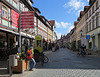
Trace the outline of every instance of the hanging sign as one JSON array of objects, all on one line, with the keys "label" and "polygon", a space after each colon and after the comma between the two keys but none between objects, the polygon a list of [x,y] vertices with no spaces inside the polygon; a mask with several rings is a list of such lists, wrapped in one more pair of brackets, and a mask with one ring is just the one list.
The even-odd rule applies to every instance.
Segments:
[{"label": "hanging sign", "polygon": [[27,12],[22,12],[21,15],[21,28],[34,28],[34,11],[25,11]]}]

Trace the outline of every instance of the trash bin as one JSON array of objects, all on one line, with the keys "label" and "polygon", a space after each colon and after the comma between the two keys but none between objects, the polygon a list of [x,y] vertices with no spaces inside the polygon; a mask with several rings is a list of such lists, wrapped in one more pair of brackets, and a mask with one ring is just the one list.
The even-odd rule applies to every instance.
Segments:
[{"label": "trash bin", "polygon": [[10,55],[9,58],[9,73],[11,77],[13,71],[12,69],[12,66],[17,66],[17,55]]},{"label": "trash bin", "polygon": [[17,66],[17,55],[10,55],[9,58],[9,66]]}]

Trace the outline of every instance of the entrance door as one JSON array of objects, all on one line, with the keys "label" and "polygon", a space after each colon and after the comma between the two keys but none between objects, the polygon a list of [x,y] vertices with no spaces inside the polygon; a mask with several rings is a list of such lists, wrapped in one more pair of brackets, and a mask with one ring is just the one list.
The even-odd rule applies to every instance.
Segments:
[{"label": "entrance door", "polygon": [[78,40],[78,48],[82,47],[81,46],[81,42],[82,41]]},{"label": "entrance door", "polygon": [[11,47],[15,46],[13,45],[14,43],[14,39],[12,38],[10,38],[10,47]]},{"label": "entrance door", "polygon": [[93,39],[93,48],[95,45],[95,37],[91,38]]}]

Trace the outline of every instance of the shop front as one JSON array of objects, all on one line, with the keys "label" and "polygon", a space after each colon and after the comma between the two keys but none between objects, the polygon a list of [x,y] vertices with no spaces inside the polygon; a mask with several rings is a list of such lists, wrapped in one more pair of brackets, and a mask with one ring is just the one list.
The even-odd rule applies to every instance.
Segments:
[{"label": "shop front", "polygon": [[7,30],[0,30],[0,59],[6,59],[10,56],[8,55],[15,54],[17,53],[18,43],[18,34],[19,33],[8,30],[6,31]]},{"label": "shop front", "polygon": [[87,46],[86,44],[87,48],[88,49],[92,49],[90,50],[96,51],[100,50],[100,28],[96,28],[98,29],[92,31],[86,34],[89,35],[90,35],[90,39],[87,40]]},{"label": "shop front", "polygon": [[[18,53],[19,41],[19,34],[20,33],[9,30],[3,29],[1,30],[0,28],[0,58],[3,59],[5,58],[6,59],[10,56],[8,55],[17,54]],[[26,51],[27,51],[28,46],[29,48],[31,41],[32,43],[34,38],[29,36],[23,35],[22,36],[22,46],[25,45],[26,47]]]}]

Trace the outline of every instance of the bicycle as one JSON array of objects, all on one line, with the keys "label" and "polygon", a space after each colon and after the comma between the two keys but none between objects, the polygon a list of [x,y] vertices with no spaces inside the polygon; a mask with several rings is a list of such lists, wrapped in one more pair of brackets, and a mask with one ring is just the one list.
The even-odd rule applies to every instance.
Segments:
[{"label": "bicycle", "polygon": [[40,61],[42,66],[43,66],[45,62],[46,64],[49,60],[48,57],[43,54],[45,53],[41,53],[39,58],[39,62]]},{"label": "bicycle", "polygon": [[85,57],[86,55],[86,50],[83,50],[81,48],[77,54],[78,56],[82,55],[82,57]]}]

